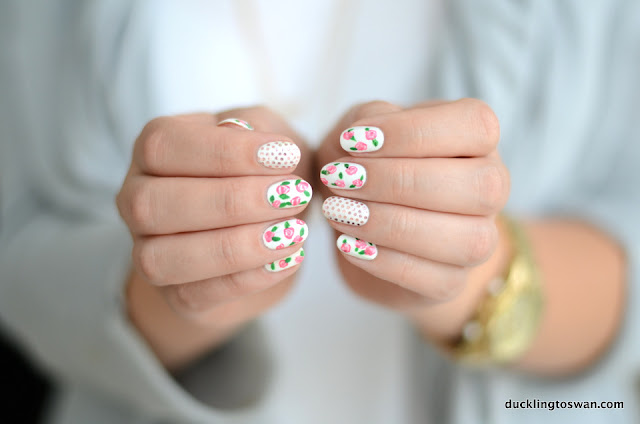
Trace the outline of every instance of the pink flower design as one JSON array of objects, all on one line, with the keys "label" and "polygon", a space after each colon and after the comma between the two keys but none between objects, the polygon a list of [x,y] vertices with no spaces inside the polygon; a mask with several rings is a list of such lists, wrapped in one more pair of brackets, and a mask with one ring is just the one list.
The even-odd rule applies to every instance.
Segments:
[{"label": "pink flower design", "polygon": [[338,180],[335,182],[336,186],[341,187],[345,187],[345,182],[342,180]]},{"label": "pink flower design", "polygon": [[343,133],[343,137],[346,141],[347,140],[351,139],[354,135],[353,131],[348,131],[350,132],[345,132]]},{"label": "pink flower design", "polygon": [[325,185],[328,185],[329,184],[327,179],[325,178],[321,178],[321,182]]},{"label": "pink flower design", "polygon": [[307,190],[308,190],[309,186],[310,185],[306,182],[300,182],[296,187],[297,191],[302,193],[303,192]]},{"label": "pink flower design", "polygon": [[347,253],[351,251],[351,245],[347,244],[348,243],[343,243],[340,248],[343,252]]},{"label": "pink flower design", "polygon": [[366,144],[362,142],[358,142],[357,144],[356,142],[355,148],[360,151],[367,150],[367,146]]},{"label": "pink flower design", "polygon": [[326,169],[326,172],[327,170],[328,174],[332,174],[336,172],[337,169],[336,166],[332,165],[329,165]]},{"label": "pink flower design", "polygon": [[291,202],[292,206],[296,206],[300,204],[301,200],[302,199],[298,196],[297,196],[290,200],[292,201]]},{"label": "pink flower design", "polygon": [[376,138],[377,134],[378,133],[374,130],[370,130],[365,132],[365,136],[367,140],[372,140]]},{"label": "pink flower design", "polygon": [[366,242],[361,240],[356,240],[355,244],[357,248],[362,249],[364,249],[368,246]]},{"label": "pink flower design", "polygon": [[276,250],[283,249],[285,248],[285,245],[282,243],[276,247]]},{"label": "pink flower design", "polygon": [[299,225],[305,225],[305,222],[304,221],[300,219],[296,219],[296,223]]},{"label": "pink flower design", "polygon": [[279,267],[281,268],[285,268],[287,265],[287,263],[284,259],[279,261]]},{"label": "pink flower design", "polygon": [[352,181],[352,185],[355,185],[357,187],[361,187],[363,183],[362,182],[360,179],[357,179]]},{"label": "pink flower design", "polygon": [[288,193],[290,189],[288,185],[279,185],[276,190],[279,195]]},{"label": "pink flower design", "polygon": [[298,243],[304,240],[303,239],[301,236],[298,235],[294,237],[293,240],[294,243]]},{"label": "pink flower design", "polygon": [[284,229],[284,235],[287,239],[291,239],[293,237],[294,233],[294,229],[291,227]]},{"label": "pink flower design", "polygon": [[298,263],[302,263],[304,259],[304,256],[298,256],[295,258],[295,262]]},{"label": "pink flower design", "polygon": [[373,246],[368,246],[365,250],[365,254],[371,256],[375,254],[376,252],[376,248]]},{"label": "pink flower design", "polygon": [[265,241],[267,242],[271,242],[272,241],[272,237],[276,234],[272,233],[274,232],[268,231],[264,234]]},{"label": "pink flower design", "polygon": [[346,173],[349,175],[354,175],[357,171],[357,167],[353,166],[350,166],[346,169]]},{"label": "pink flower design", "polygon": [[280,200],[273,200],[275,201],[271,204],[275,207],[279,207],[280,203],[281,203]]}]

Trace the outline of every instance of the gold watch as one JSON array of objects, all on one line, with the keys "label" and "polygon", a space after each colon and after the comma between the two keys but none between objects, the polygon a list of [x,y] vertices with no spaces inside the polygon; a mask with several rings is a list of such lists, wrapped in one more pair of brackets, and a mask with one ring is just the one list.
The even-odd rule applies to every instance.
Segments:
[{"label": "gold watch", "polygon": [[543,298],[539,273],[527,238],[522,228],[514,221],[502,216],[510,235],[514,251],[510,264],[503,277],[496,278],[489,286],[487,294],[480,304],[471,320],[466,323],[461,337],[452,350],[454,354],[462,363],[479,366],[486,365],[505,365],[512,362],[525,352],[532,342],[537,332],[543,309]]}]

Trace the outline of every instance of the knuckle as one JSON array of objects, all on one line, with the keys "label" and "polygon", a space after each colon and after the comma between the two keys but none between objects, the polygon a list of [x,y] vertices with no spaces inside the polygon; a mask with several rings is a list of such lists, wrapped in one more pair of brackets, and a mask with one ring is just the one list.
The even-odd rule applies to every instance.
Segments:
[{"label": "knuckle", "polygon": [[193,286],[193,283],[185,283],[167,287],[168,294],[173,307],[183,314],[187,315],[192,318],[201,318],[203,313],[209,309],[204,301],[202,301],[199,290]]},{"label": "knuckle", "polygon": [[416,280],[416,271],[415,267],[416,263],[414,258],[410,257],[408,254],[404,254],[402,259],[399,263],[397,273],[399,280],[406,283],[411,282]]},{"label": "knuckle", "polygon": [[156,173],[160,171],[162,167],[162,159],[165,146],[165,141],[166,128],[171,119],[167,117],[158,117],[148,122],[143,129],[138,141],[140,150],[140,154],[141,164],[144,169],[152,173]]},{"label": "knuckle", "polygon": [[132,188],[128,203],[129,203],[128,212],[130,226],[133,231],[139,233],[151,230],[155,226],[154,219],[153,205],[152,204],[153,191],[150,182],[143,182],[136,185]]},{"label": "knuckle", "polygon": [[477,128],[481,142],[487,145],[488,147],[493,148],[498,144],[500,136],[500,124],[497,116],[488,104],[478,99],[464,99],[469,109],[469,113],[472,124],[474,128]]},{"label": "knuckle", "polygon": [[157,247],[152,239],[147,239],[145,240],[138,240],[134,245],[132,257],[135,267],[143,278],[148,281],[155,284],[159,283],[162,279],[162,274],[158,265],[157,251]]},{"label": "knuckle", "polygon": [[482,212],[491,213],[498,211],[503,207],[507,199],[509,182],[508,174],[505,168],[497,165],[488,165],[478,169],[475,176],[477,193],[477,203],[478,207]]},{"label": "knuckle", "polygon": [[388,233],[394,238],[394,242],[402,241],[406,240],[407,236],[410,236],[415,233],[416,227],[416,222],[412,217],[409,208],[398,207],[392,217],[389,228],[392,230]]},{"label": "knuckle", "polygon": [[444,302],[452,300],[460,294],[464,288],[467,280],[465,268],[457,268],[457,269],[447,272],[447,275],[442,278],[434,288],[432,292],[429,295],[429,300],[436,302]]},{"label": "knuckle", "polygon": [[236,251],[236,247],[237,240],[234,241],[232,237],[229,234],[223,233],[217,241],[216,246],[215,245],[217,259],[221,260],[228,266],[232,268],[237,267],[238,263],[238,255]]},{"label": "knuckle", "polygon": [[215,210],[216,210],[228,217],[238,217],[242,211],[240,210],[241,206],[237,198],[239,193],[243,193],[243,190],[240,183],[233,181],[229,181],[229,183],[224,185],[221,191],[218,192],[216,205],[214,205]]},{"label": "knuckle", "polygon": [[419,188],[418,185],[418,181],[415,168],[411,162],[403,161],[398,161],[397,164],[398,169],[393,173],[393,177],[390,180],[389,187],[394,198],[397,201],[412,199]]},{"label": "knuckle", "polygon": [[486,261],[493,252],[497,244],[498,236],[496,225],[489,217],[485,219],[480,219],[470,227],[466,249],[465,264],[469,266],[477,265]]},{"label": "knuckle", "polygon": [[353,118],[356,121],[369,118],[375,115],[386,113],[398,110],[397,106],[385,101],[377,100],[368,102],[358,105],[354,111]]}]

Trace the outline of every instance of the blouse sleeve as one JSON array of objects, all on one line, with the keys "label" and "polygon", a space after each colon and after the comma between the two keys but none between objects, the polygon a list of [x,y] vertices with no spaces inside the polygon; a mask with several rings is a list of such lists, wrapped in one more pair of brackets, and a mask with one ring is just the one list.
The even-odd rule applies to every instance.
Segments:
[{"label": "blouse sleeve", "polygon": [[[126,173],[133,139],[146,120],[150,119],[149,96],[145,74],[145,18],[137,3],[122,1],[99,2],[31,1],[27,2],[3,2],[0,6],[0,131],[0,321],[33,358],[63,384],[78,386],[100,397],[113,399],[140,415],[184,422],[241,422],[251,416],[259,398],[255,393],[265,385],[265,372],[241,375],[250,391],[235,391],[233,399],[203,399],[185,378],[178,381],[168,374],[127,319],[122,290],[130,268],[131,239],[115,208],[114,198]],[[241,355],[239,351],[264,352],[250,332],[237,338],[234,358],[225,357],[225,372],[216,373],[211,361],[221,361],[219,354],[198,365],[210,370],[207,391],[229,394],[230,370],[243,368],[242,360],[255,362],[255,355]]]}]

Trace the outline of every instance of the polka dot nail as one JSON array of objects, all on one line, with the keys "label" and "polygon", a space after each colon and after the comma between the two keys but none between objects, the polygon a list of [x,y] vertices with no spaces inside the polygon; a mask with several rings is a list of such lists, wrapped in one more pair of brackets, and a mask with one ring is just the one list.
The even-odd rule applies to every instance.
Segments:
[{"label": "polka dot nail", "polygon": [[257,155],[259,163],[269,168],[287,168],[294,167],[299,163],[301,156],[300,150],[296,144],[285,141],[277,141],[264,144],[259,148]]},{"label": "polka dot nail", "polygon": [[323,204],[322,208],[324,216],[329,219],[334,221],[356,226],[364,225],[369,220],[369,209],[364,203],[343,197],[333,196],[326,199]]}]

